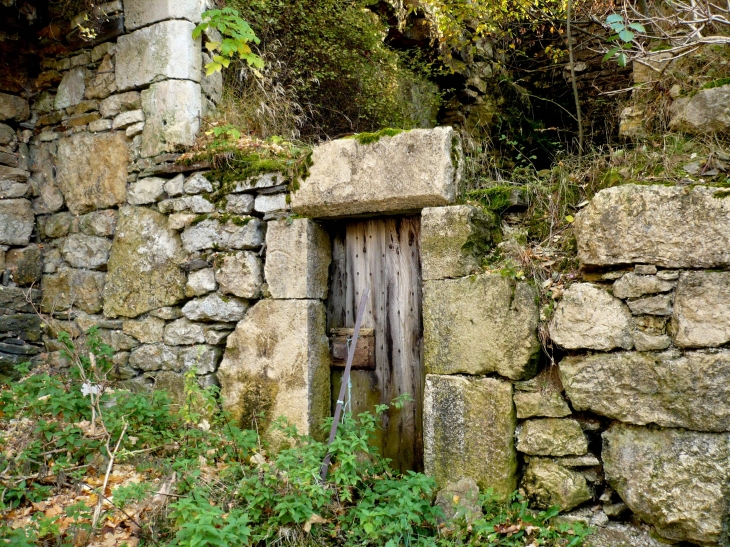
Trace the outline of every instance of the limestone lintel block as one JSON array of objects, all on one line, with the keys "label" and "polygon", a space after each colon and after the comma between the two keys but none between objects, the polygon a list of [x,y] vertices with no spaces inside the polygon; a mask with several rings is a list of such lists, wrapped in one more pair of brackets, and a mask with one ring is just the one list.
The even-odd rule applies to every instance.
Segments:
[{"label": "limestone lintel block", "polygon": [[510,379],[519,380],[531,377],[536,371],[536,358],[540,346],[537,337],[538,313],[535,288],[525,282],[516,282],[499,274],[483,274],[463,278],[426,281],[423,286],[424,361],[426,372],[430,374],[459,374],[483,375],[495,372]]},{"label": "limestone lintel block", "polygon": [[314,218],[333,218],[369,213],[394,213],[419,210],[425,207],[448,205],[456,202],[461,174],[461,148],[458,136],[451,127],[439,127],[432,129],[416,129],[393,136],[384,136],[371,144],[361,144],[354,138],[341,139],[322,144],[314,149],[309,177],[299,182],[300,188],[291,194],[292,209],[295,213]]},{"label": "limestone lintel block", "polygon": [[[221,385],[221,394],[224,407],[236,421],[250,427],[253,418],[263,412],[265,417],[257,423],[261,430],[266,430],[271,421],[282,415],[298,428],[299,434],[307,434],[321,440],[325,437],[320,427],[330,411],[330,382],[329,355],[324,304],[317,300],[267,300],[260,301],[251,308],[228,339],[224,357],[217,374]],[[277,435],[268,429],[267,435],[276,443]]]},{"label": "limestone lintel block", "polygon": [[128,32],[154,23],[170,19],[183,19],[195,23],[201,22],[201,13],[207,8],[208,0],[124,0],[124,6],[125,26]]},{"label": "limestone lintel block", "polygon": [[434,478],[440,487],[463,478],[472,477],[482,489],[493,488],[496,495],[505,497],[512,493],[517,483],[517,465],[514,437],[516,418],[512,398],[513,388],[511,383],[493,378],[472,378],[461,376],[427,375],[425,384],[424,405],[424,458],[425,472]]},{"label": "limestone lintel block", "polygon": [[200,39],[193,39],[192,35],[195,25],[189,21],[173,20],[156,23],[118,38],[115,71],[117,88],[121,91],[132,90],[152,83],[168,79],[189,80],[200,83],[202,60]]},{"label": "limestone lintel block", "polygon": [[323,299],[327,296],[328,269],[331,261],[331,248],[329,236],[320,225],[309,219],[295,219],[290,221],[286,220],[268,222],[266,237],[267,258],[264,266],[266,280],[272,297],[284,299],[292,298]]},{"label": "limestone lintel block", "polygon": [[423,208],[421,218],[421,259],[423,280],[461,277],[478,272],[483,258],[491,248],[494,243],[495,234],[499,228],[494,216],[479,207],[463,205]]}]

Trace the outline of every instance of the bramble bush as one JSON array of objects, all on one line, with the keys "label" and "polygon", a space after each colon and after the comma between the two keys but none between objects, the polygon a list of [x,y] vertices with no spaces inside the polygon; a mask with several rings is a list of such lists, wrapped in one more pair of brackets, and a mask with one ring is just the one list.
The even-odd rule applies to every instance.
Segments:
[{"label": "bramble bush", "polygon": [[[542,513],[529,510],[526,501],[515,493],[507,502],[494,499],[489,491],[482,495],[484,517],[469,524],[459,521],[448,527],[439,524],[440,509],[432,504],[435,493],[434,480],[418,472],[395,473],[369,442],[387,405],[378,406],[376,414],[346,415],[331,446],[302,435],[282,418],[273,425],[286,442],[277,453],[267,445],[266,437],[235,426],[219,408],[215,389],[198,387],[194,369],[185,375],[185,402],[173,413],[168,395],[161,391],[132,393],[105,380],[111,365],[111,352],[93,328],[87,335],[88,352],[77,349],[69,337],[64,338],[74,374],[65,375],[22,367],[23,379],[5,387],[0,394],[0,462],[2,482],[0,544],[23,546],[47,544],[76,547],[115,533],[128,545],[163,545],[189,547],[274,544],[364,546],[544,545],[577,547],[589,532],[578,525],[552,525],[557,508]],[[327,481],[319,479],[320,465],[329,450],[333,458]],[[109,475],[135,477],[112,489]]]}]

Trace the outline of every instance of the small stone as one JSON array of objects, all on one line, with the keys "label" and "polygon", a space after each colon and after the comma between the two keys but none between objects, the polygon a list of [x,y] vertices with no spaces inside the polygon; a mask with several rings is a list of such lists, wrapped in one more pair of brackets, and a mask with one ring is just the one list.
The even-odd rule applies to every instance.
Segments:
[{"label": "small stone", "polygon": [[97,62],[101,59],[108,54],[113,55],[115,51],[116,45],[111,42],[105,42],[93,48],[91,52],[91,62]]},{"label": "small stone", "polygon": [[141,109],[139,110],[127,111],[119,114],[113,119],[112,128],[116,130],[125,128],[140,122],[144,122],[145,118],[144,113]]},{"label": "small stone", "polygon": [[99,269],[107,264],[109,257],[109,252],[112,243],[109,239],[93,236],[89,236],[81,234],[70,234],[61,242],[60,251],[65,261],[75,268],[94,269]]},{"label": "small stone", "polygon": [[178,362],[179,354],[179,349],[162,344],[154,344],[150,345],[142,345],[132,351],[129,360],[129,365],[136,369],[145,371],[168,370],[178,370],[179,366]]},{"label": "small stone", "polygon": [[116,351],[127,351],[135,348],[139,346],[139,343],[133,338],[118,330],[114,330],[100,329],[99,333],[102,342],[109,345]]},{"label": "small stone", "polygon": [[47,217],[44,227],[45,235],[50,238],[58,238],[63,237],[68,234],[74,217],[69,212],[63,212]]},{"label": "small stone", "polygon": [[248,308],[248,302],[235,298],[223,298],[219,294],[215,293],[208,296],[188,302],[182,309],[183,314],[190,320],[208,322],[212,321],[229,322],[238,322],[243,318]]},{"label": "small stone", "polygon": [[132,205],[142,205],[157,202],[165,196],[164,187],[166,180],[158,177],[149,177],[140,180],[129,187],[128,196],[128,202]]},{"label": "small stone", "polygon": [[30,114],[28,101],[27,101],[21,97],[4,93],[0,93],[0,121],[13,120],[11,121],[20,122],[27,120]]},{"label": "small stone", "polygon": [[106,273],[82,270],[65,269],[54,275],[43,275],[41,285],[44,297],[41,308],[44,313],[68,309],[72,306],[91,314],[101,311],[103,304],[102,294],[104,289]]},{"label": "small stone", "polygon": [[558,305],[549,326],[550,336],[557,344],[567,349],[594,349],[607,351],[617,347],[629,349],[633,346],[632,334],[634,325],[630,312],[626,305],[606,291],[588,283],[577,283],[568,287]]},{"label": "small stone", "polygon": [[111,118],[116,116],[122,112],[137,110],[141,108],[141,94],[137,91],[129,91],[129,92],[113,95],[102,101],[100,105],[100,112],[104,118]]},{"label": "small stone", "polygon": [[11,273],[14,282],[20,287],[32,285],[41,280],[42,268],[42,261],[41,250],[39,246],[34,243],[24,248],[20,248],[10,249],[5,255],[5,269]]},{"label": "small stone", "polygon": [[165,324],[164,320],[152,317],[149,317],[141,320],[128,320],[123,322],[123,332],[128,335],[133,337],[145,344],[159,343],[163,341],[163,333]]},{"label": "small stone", "polygon": [[169,345],[188,345],[201,343],[205,342],[204,330],[202,324],[194,323],[185,318],[181,318],[166,325],[164,331],[164,342]]},{"label": "small stone", "polygon": [[166,214],[173,212],[189,211],[200,214],[211,213],[215,211],[215,205],[200,195],[195,195],[179,198],[167,199],[160,202],[158,206],[161,213]]},{"label": "small stone", "polygon": [[15,131],[9,125],[0,123],[0,146],[6,146],[16,141],[17,137]]},{"label": "small stone", "polygon": [[100,120],[100,114],[97,112],[91,112],[93,113],[83,114],[63,121],[63,127],[78,127],[84,129],[80,126],[85,126],[90,123]]},{"label": "small stone", "polygon": [[205,333],[205,340],[207,344],[216,345],[220,344],[225,341],[232,331],[230,330],[219,330],[207,329]]},{"label": "small stone", "polygon": [[540,458],[531,458],[521,484],[527,495],[538,508],[547,509],[555,505],[560,506],[561,510],[568,511],[587,501],[591,500],[593,496],[588,487],[585,478],[579,473],[567,469],[548,459]]},{"label": "small stone", "polygon": [[666,335],[653,335],[637,330],[634,334],[634,343],[636,351],[642,352],[649,351],[659,351],[668,348],[671,344],[671,339]]},{"label": "small stone", "polygon": [[145,122],[138,122],[126,128],[125,133],[128,138],[131,138],[136,136],[142,134],[145,126]]},{"label": "small stone", "polygon": [[196,345],[196,346],[185,348],[180,348],[179,357],[180,366],[183,371],[187,371],[194,368],[198,375],[214,373],[217,369],[222,355],[222,351],[216,347],[205,345]]},{"label": "small stone", "polygon": [[217,255],[216,260],[215,280],[219,283],[221,292],[245,298],[259,298],[264,280],[264,268],[263,261],[254,253],[247,251],[241,251],[237,253]]},{"label": "small stone", "polygon": [[257,190],[266,189],[281,185],[286,179],[281,173],[275,172],[270,173],[266,173],[252,177],[243,181],[238,181],[233,184],[232,193],[249,192]]},{"label": "small stone", "polygon": [[104,99],[117,91],[116,79],[114,74],[115,64],[111,55],[106,55],[103,59],[91,81],[87,84],[85,96],[90,99]]},{"label": "small stone", "polygon": [[159,318],[165,320],[174,320],[182,317],[182,312],[180,308],[174,307],[163,307],[158,309],[153,310],[149,313],[151,316]]},{"label": "small stone", "polygon": [[0,181],[0,199],[10,199],[26,197],[30,189],[30,184],[10,181]]},{"label": "small stone", "polygon": [[86,69],[82,67],[77,67],[65,73],[58,88],[55,100],[55,109],[59,110],[76,105],[83,100],[86,89]]},{"label": "small stone", "polygon": [[546,418],[527,420],[517,428],[517,450],[530,455],[548,456],[583,455],[588,451],[587,441],[579,423],[575,420],[571,419]]},{"label": "small stone", "polygon": [[519,391],[515,393],[514,399],[517,411],[517,417],[521,419],[535,417],[554,417],[558,418],[567,416],[571,414],[571,410],[565,400],[559,392],[552,390],[548,388],[546,391],[530,392]]},{"label": "small stone", "polygon": [[287,194],[281,193],[282,194],[262,195],[255,196],[254,210],[260,213],[267,214],[276,212],[289,210],[290,208],[286,198]]},{"label": "small stone", "polygon": [[183,194],[184,190],[184,175],[180,174],[174,178],[167,181],[164,186],[165,192],[171,197],[179,196]]},{"label": "small stone", "polygon": [[215,219],[207,219],[186,229],[181,236],[184,248],[188,252],[192,252],[215,248],[223,250],[234,249],[256,249],[262,246],[264,242],[265,224],[258,219],[245,219],[245,224],[229,221],[224,224]]},{"label": "small stone", "polygon": [[634,268],[634,273],[637,275],[653,275],[657,273],[657,268],[653,265],[636,265]]},{"label": "small stone", "polygon": [[107,119],[97,119],[97,120],[90,122],[87,129],[91,132],[98,132],[107,131],[112,128],[112,121]]},{"label": "small stone", "polygon": [[680,272],[673,270],[662,270],[657,273],[657,277],[662,280],[671,281],[677,280],[679,278]]},{"label": "small stone", "polygon": [[195,173],[184,182],[183,189],[186,194],[199,194],[205,192],[214,192],[213,184],[201,173]]},{"label": "small stone", "polygon": [[183,230],[191,225],[194,220],[196,219],[197,215],[193,214],[183,213],[177,213],[169,215],[168,220],[168,225],[169,229],[178,231]]},{"label": "small stone", "polygon": [[622,502],[612,504],[603,504],[603,513],[610,518],[615,518],[620,516],[625,513],[629,510],[627,505]]},{"label": "small stone", "polygon": [[455,521],[470,523],[483,517],[479,495],[479,487],[473,478],[463,478],[456,482],[450,482],[437,493],[434,505],[440,508],[444,517],[437,517],[439,523],[445,523],[449,524]]},{"label": "small stone", "polygon": [[576,456],[556,458],[554,460],[562,466],[571,468],[576,467],[592,467],[599,466],[601,463],[595,455],[589,453],[581,456]]},{"label": "small stone", "polygon": [[79,228],[82,233],[90,236],[111,237],[115,234],[118,215],[117,210],[105,210],[103,211],[97,211],[84,215],[79,218]]},{"label": "small stone", "polygon": [[699,272],[683,272],[679,277],[671,326],[671,333],[676,346],[687,348],[714,347],[723,345],[730,341],[730,272]]},{"label": "small stone", "polygon": [[227,196],[226,208],[225,211],[233,214],[250,214],[254,208],[254,196],[249,194],[232,194]]},{"label": "small stone", "polygon": [[200,296],[216,290],[217,286],[214,271],[211,267],[199,270],[189,273],[186,288],[186,296],[191,297]]},{"label": "small stone", "polygon": [[4,200],[0,200],[0,245],[15,245],[26,246],[29,242],[35,220],[35,216],[30,203],[27,199],[8,199]]},{"label": "small stone", "polygon": [[660,295],[626,301],[633,315],[648,315],[671,316],[673,311],[672,304],[673,299],[671,294],[664,294]]},{"label": "small stone", "polygon": [[638,316],[633,319],[637,328],[637,329],[648,334],[655,335],[663,335],[666,331],[667,317],[646,315],[646,316]]},{"label": "small stone", "polygon": [[662,280],[654,276],[637,275],[633,273],[628,273],[614,283],[613,290],[614,296],[618,298],[635,298],[650,294],[667,292],[673,289],[676,284]]}]

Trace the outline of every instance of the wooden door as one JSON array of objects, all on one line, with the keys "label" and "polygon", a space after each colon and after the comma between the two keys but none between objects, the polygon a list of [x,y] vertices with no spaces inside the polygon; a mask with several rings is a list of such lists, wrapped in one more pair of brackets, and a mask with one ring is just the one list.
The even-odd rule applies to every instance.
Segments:
[{"label": "wooden door", "polygon": [[[414,399],[399,410],[392,408],[383,416],[383,429],[376,440],[384,456],[391,459],[393,468],[423,470],[422,405],[424,378],[422,363],[422,338],[420,240],[420,217],[394,217],[344,222],[332,225],[333,258],[328,303],[328,331],[354,327],[357,308],[364,289],[370,290],[362,327],[371,329],[374,337],[374,367],[370,370],[354,370],[350,389],[351,409],[355,414],[364,410],[373,411],[375,404],[388,404],[399,395],[407,393]],[[333,405],[341,384],[341,369],[332,368]]]}]

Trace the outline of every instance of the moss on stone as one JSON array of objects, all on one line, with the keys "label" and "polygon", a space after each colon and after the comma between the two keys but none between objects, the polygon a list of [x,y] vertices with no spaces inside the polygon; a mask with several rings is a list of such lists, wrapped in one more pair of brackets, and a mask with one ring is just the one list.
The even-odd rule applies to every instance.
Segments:
[{"label": "moss on stone", "polygon": [[392,137],[406,131],[402,129],[392,128],[385,128],[375,132],[367,132],[359,133],[346,138],[353,138],[363,145],[368,145],[379,141],[384,136]]}]

